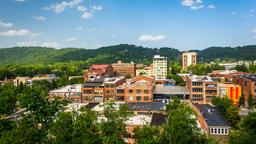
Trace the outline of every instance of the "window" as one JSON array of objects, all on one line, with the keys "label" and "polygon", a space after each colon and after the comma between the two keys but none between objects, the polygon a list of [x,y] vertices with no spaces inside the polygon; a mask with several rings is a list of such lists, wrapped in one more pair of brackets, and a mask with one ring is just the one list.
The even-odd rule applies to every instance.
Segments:
[{"label": "window", "polygon": [[129,101],[133,101],[133,96],[129,96]]},{"label": "window", "polygon": [[144,90],[144,94],[148,94],[149,92],[149,90]]},{"label": "window", "polygon": [[141,92],[141,90],[136,90],[136,94],[140,94]]},{"label": "window", "polygon": [[124,93],[124,90],[122,89],[117,89],[117,93]]},{"label": "window", "polygon": [[220,128],[218,128],[218,134],[220,134]]},{"label": "window", "polygon": [[224,134],[224,129],[221,129],[221,133]]},{"label": "window", "polygon": [[197,95],[192,95],[192,100],[195,101],[199,101],[203,100],[203,98],[201,94]]},{"label": "window", "polygon": [[129,90],[129,93],[133,93],[133,90]]},{"label": "window", "polygon": [[192,85],[195,86],[201,86],[202,84],[202,82],[192,82]]},{"label": "window", "polygon": [[228,132],[226,128],[225,130],[225,134],[228,134]]},{"label": "window", "polygon": [[202,92],[202,88],[192,88],[192,91],[195,92]]},{"label": "window", "polygon": [[209,129],[212,131],[209,133],[213,134],[213,128]]},{"label": "window", "polygon": [[137,101],[141,101],[141,96],[137,96]]},{"label": "window", "polygon": [[92,94],[92,90],[84,90],[84,94]]},{"label": "window", "polygon": [[215,127],[214,131],[215,135],[217,133],[217,129]]},{"label": "window", "polygon": [[149,99],[149,97],[148,96],[144,96],[144,101],[148,101]]}]

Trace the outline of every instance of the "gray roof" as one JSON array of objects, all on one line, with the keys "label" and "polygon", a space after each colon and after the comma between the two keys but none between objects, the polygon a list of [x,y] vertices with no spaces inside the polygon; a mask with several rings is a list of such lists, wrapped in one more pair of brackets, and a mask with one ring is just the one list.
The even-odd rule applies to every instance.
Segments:
[{"label": "gray roof", "polygon": [[209,127],[210,126],[230,126],[229,124],[224,118],[219,111],[215,107],[208,104],[195,104],[199,109],[205,120]]},{"label": "gray roof", "polygon": [[156,86],[155,84],[154,94],[163,94],[178,95],[184,95],[184,94],[188,95],[189,93],[188,89],[186,87],[182,86],[165,86],[161,84],[157,84]]},{"label": "gray roof", "polygon": [[136,103],[128,103],[128,106],[129,110],[136,111],[158,111],[163,110],[163,109],[166,104],[165,104],[161,102],[152,102],[148,103],[138,102]]}]

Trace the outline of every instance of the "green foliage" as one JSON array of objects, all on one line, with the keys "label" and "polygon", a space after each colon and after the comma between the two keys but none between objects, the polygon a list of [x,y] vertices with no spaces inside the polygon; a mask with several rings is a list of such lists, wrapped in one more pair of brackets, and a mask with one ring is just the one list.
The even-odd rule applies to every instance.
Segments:
[{"label": "green foliage", "polygon": [[104,105],[105,109],[104,110],[104,116],[106,119],[107,120],[103,120],[100,124],[100,129],[102,133],[101,136],[103,141],[101,142],[105,144],[120,143],[125,143],[123,137],[127,134],[126,131],[124,121],[127,120],[128,115],[129,117],[129,112],[127,112],[128,107],[125,105],[121,106],[119,111],[116,111],[116,109],[113,102],[110,101]]},{"label": "green foliage", "polygon": [[245,98],[243,92],[241,96],[239,99],[239,106],[245,106]]},{"label": "green foliage", "polygon": [[239,129],[231,133],[230,144],[251,144],[255,143],[256,139],[256,114],[255,112],[253,113],[249,113],[249,115],[242,120],[239,126]]},{"label": "green foliage", "polygon": [[235,68],[235,70],[243,72],[248,72],[249,71],[247,67],[244,65],[237,65]]},{"label": "green foliage", "polygon": [[252,101],[254,101],[253,98],[253,97],[250,91],[249,90],[248,103],[248,108],[253,108],[254,104],[254,102]]},{"label": "green foliage", "polygon": [[185,81],[182,79],[183,78],[177,75],[169,74],[167,76],[168,79],[172,79],[176,81],[176,85],[181,86],[185,86]]},{"label": "green foliage", "polygon": [[7,84],[2,87],[0,85],[0,115],[6,115],[10,114],[14,111],[16,103],[16,94],[15,90],[16,91],[15,87],[11,84]]},{"label": "green foliage", "polygon": [[233,101],[228,99],[227,97],[224,98],[214,97],[212,101],[213,104],[215,105],[225,118],[231,125],[231,126],[236,128],[238,123],[240,119],[239,112],[239,110],[236,105],[234,105]]},{"label": "green foliage", "polygon": [[181,67],[180,63],[176,62],[172,62],[170,66],[171,70],[171,74],[175,75],[181,72],[182,67]]},{"label": "green foliage", "polygon": [[138,127],[134,129],[134,139],[135,139],[137,144],[158,144],[160,141],[160,129],[157,127],[145,126],[141,128]]},{"label": "green foliage", "polygon": [[244,60],[253,60],[255,59],[256,47],[255,45],[249,45],[247,46],[241,46],[232,48],[230,47],[211,47],[197,52],[198,61],[206,62],[210,62],[215,60],[218,59],[221,61],[226,60],[226,61],[231,60],[231,61]]},{"label": "green foliage", "polygon": [[86,144],[101,143],[98,126],[96,124],[97,117],[95,112],[89,111],[91,110],[85,110],[87,111],[83,111],[83,113],[79,114],[76,112],[62,112],[58,114],[50,130],[52,143],[60,144],[58,143],[66,144],[77,144],[75,143]]},{"label": "green foliage", "polygon": [[191,71],[193,74],[198,75],[207,75],[207,74],[212,72],[212,69],[209,65],[205,64],[195,64],[197,65],[192,65],[188,67],[188,71]]},{"label": "green foliage", "polygon": [[181,144],[194,143],[203,143],[201,138],[201,134],[200,130],[197,126],[196,118],[195,113],[189,106],[181,102],[176,98],[174,98],[174,100],[168,104],[167,109],[168,115],[166,124],[164,126],[163,140],[164,142],[172,144],[177,143]]}]

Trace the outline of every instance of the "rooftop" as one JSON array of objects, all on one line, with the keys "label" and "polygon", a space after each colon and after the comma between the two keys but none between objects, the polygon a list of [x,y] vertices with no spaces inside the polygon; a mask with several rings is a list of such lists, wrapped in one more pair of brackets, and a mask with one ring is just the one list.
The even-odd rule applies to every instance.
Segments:
[{"label": "rooftop", "polygon": [[210,82],[214,82],[218,80],[209,76],[201,76],[193,75],[188,77],[193,81],[201,81]]},{"label": "rooftop", "polygon": [[129,110],[134,111],[159,111],[163,110],[166,104],[165,104],[161,102],[152,102],[148,103],[139,102],[135,103],[128,103],[128,106]]},{"label": "rooftop", "polygon": [[189,94],[189,92],[187,88],[183,86],[172,86],[160,84],[156,84],[158,85],[155,85],[154,94],[168,94],[172,95],[179,94],[177,95]]},{"label": "rooftop", "polygon": [[73,85],[69,85],[53,90],[51,90],[50,93],[64,93],[71,92],[72,93],[81,92],[81,90],[82,84],[75,84]]},{"label": "rooftop", "polygon": [[209,127],[210,126],[230,126],[229,124],[224,118],[221,114],[215,107],[208,104],[195,104],[199,109],[205,120]]},{"label": "rooftop", "polygon": [[161,113],[153,113],[151,123],[151,125],[160,125],[164,123],[166,118],[166,115],[165,115]]},{"label": "rooftop", "polygon": [[245,75],[242,77],[250,80],[254,82],[256,82],[256,75],[255,74],[253,75]]},{"label": "rooftop", "polygon": [[150,124],[152,118],[150,117],[152,116],[144,115],[134,115],[136,116],[129,117],[127,121],[126,120],[125,124],[130,125],[146,125]]}]

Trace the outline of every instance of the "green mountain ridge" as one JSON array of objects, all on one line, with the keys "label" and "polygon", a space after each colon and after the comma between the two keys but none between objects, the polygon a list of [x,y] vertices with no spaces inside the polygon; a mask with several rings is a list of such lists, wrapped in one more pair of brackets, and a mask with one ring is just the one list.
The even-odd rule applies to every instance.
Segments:
[{"label": "green mountain ridge", "polygon": [[[121,60],[125,62],[129,62],[132,61],[138,63],[144,63],[148,64],[152,62],[152,59],[155,54],[159,54],[167,57],[171,60],[176,61],[180,61],[182,51],[180,51],[177,49],[165,47],[159,48],[148,48],[140,46],[124,44],[103,47],[96,49],[69,48],[58,49],[41,47],[22,47],[4,48],[0,49],[0,65],[17,64],[15,65],[32,64],[48,64],[56,62],[82,61],[86,61],[89,63],[112,63]],[[198,54],[198,62],[208,62],[213,61],[217,59],[224,60],[254,60],[256,55],[256,45],[250,45],[248,46],[241,46],[233,48],[229,47],[212,47],[201,50],[195,50]]]}]

